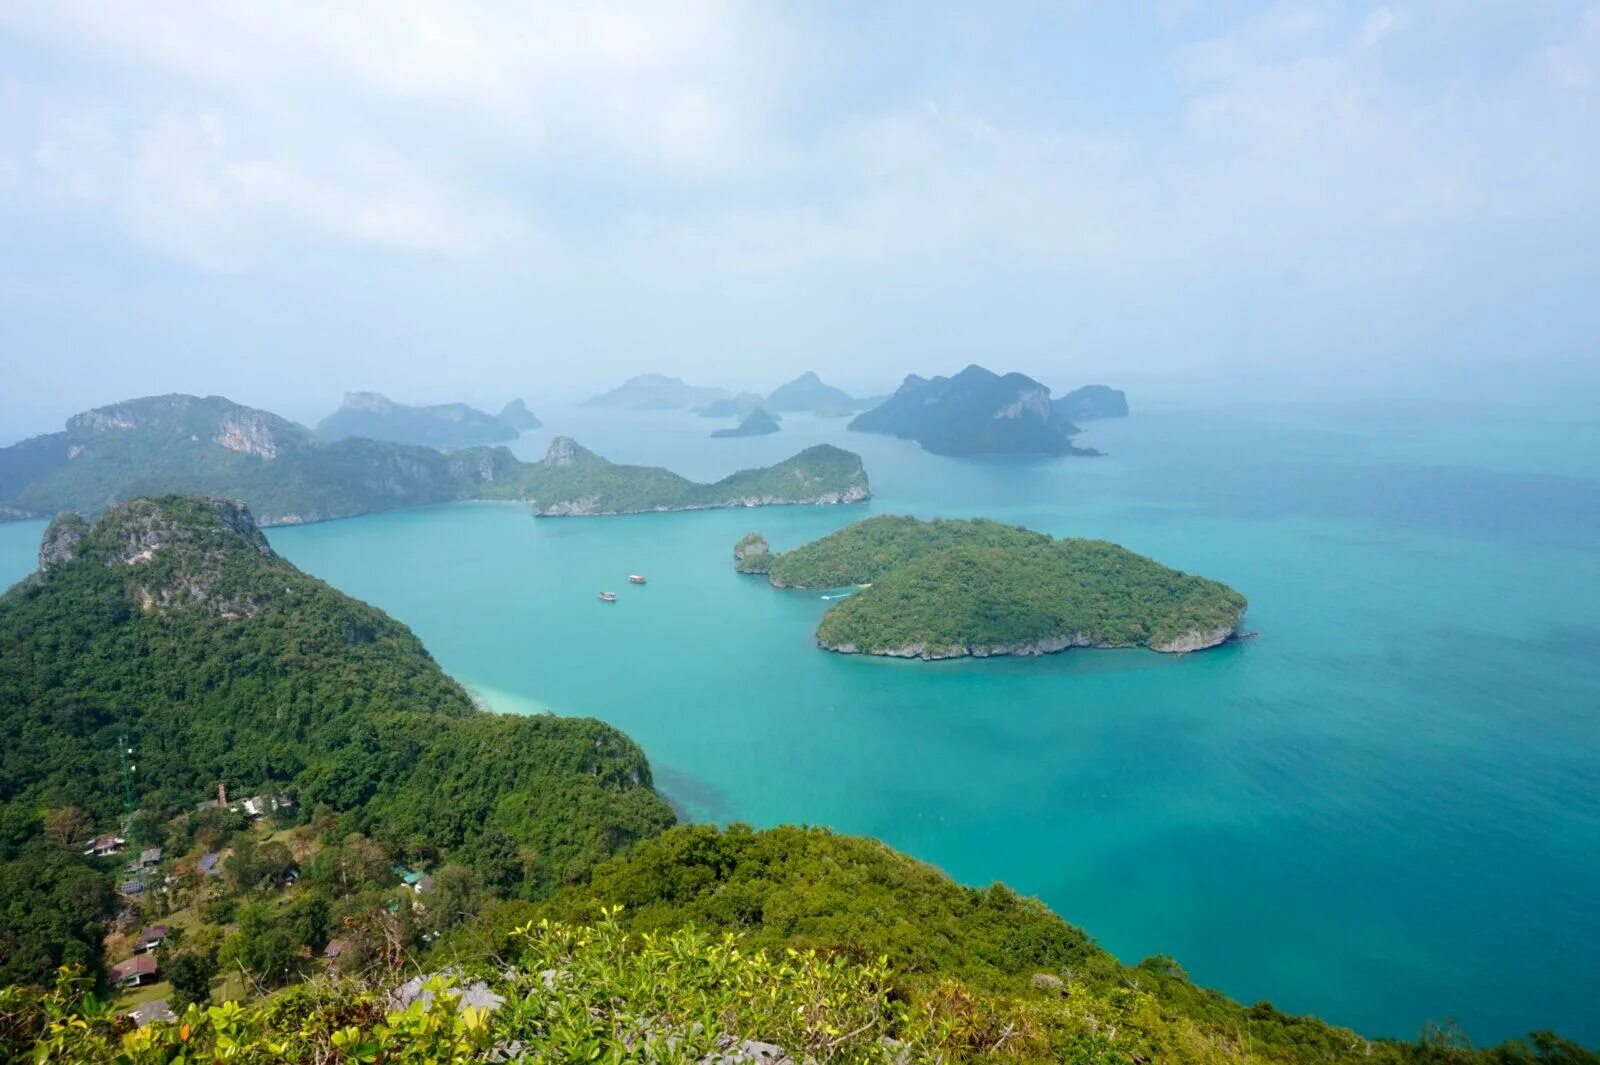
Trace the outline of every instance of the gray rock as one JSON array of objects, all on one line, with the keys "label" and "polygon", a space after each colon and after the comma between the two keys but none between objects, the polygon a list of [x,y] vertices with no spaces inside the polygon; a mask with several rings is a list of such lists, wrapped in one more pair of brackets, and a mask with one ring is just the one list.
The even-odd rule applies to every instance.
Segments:
[{"label": "gray rock", "polygon": [[70,561],[74,558],[77,550],[89,534],[89,524],[76,513],[66,513],[58,516],[51,521],[46,530],[40,546],[38,561],[40,571],[47,571],[53,567]]}]

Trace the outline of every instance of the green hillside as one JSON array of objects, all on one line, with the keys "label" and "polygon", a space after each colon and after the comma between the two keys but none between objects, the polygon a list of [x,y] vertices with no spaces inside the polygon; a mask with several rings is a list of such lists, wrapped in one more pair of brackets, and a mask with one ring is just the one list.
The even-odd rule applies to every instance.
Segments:
[{"label": "green hillside", "polygon": [[[338,833],[362,831],[404,849],[442,850],[470,863],[488,839],[506,839],[532,856],[514,889],[535,895],[584,872],[594,861],[672,822],[670,810],[652,791],[648,764],[634,743],[604,724],[586,719],[500,716],[477,710],[404,625],[300,572],[273,554],[245,509],[223,502],[166,496],[112,507],[92,527],[75,518],[57,518],[46,535],[44,570],[0,597],[0,805],[7,828],[0,849],[10,879],[12,862],[57,863],[62,884],[82,880],[73,860],[49,858],[35,845],[52,811],[80,811],[85,825],[117,830],[123,793],[118,756],[121,737],[136,751],[135,789],[141,809],[187,811],[225,782],[236,794],[280,790],[296,795],[300,810],[324,809],[335,815]],[[64,888],[45,893],[37,913],[6,922],[0,932],[0,979],[41,978],[80,942],[80,957],[94,954],[92,908]],[[43,913],[58,901],[76,912],[73,935],[53,949],[16,950],[48,920]]]}]

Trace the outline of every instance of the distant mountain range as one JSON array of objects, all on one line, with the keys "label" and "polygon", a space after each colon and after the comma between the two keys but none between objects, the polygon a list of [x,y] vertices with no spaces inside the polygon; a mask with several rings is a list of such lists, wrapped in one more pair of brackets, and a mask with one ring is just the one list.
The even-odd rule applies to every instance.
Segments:
[{"label": "distant mountain range", "polygon": [[833,416],[864,409],[880,401],[855,399],[841,389],[824,383],[815,372],[807,371],[788,383],[781,385],[765,397],[753,392],[732,393],[724,389],[689,385],[680,379],[654,373],[633,377],[617,388],[587,400],[583,406],[639,410],[671,410],[688,409],[709,418],[744,418],[759,407],[779,421],[782,413],[807,412]]},{"label": "distant mountain range", "polygon": [[1066,411],[1084,411],[1083,417],[1101,417],[1127,413],[1124,394],[1101,386],[1086,387],[1052,402],[1050,388],[1019,372],[1000,375],[974,364],[951,377],[924,378],[910,374],[898,390],[880,405],[857,416],[849,425],[851,430],[882,433],[916,441],[929,452],[948,455],[1096,455],[1096,450],[1077,447],[1071,438],[1081,431]]},{"label": "distant mountain range", "polygon": [[134,496],[174,492],[243,499],[264,524],[298,524],[402,507],[470,499],[504,499],[533,502],[537,514],[615,513],[783,503],[850,502],[867,497],[867,482],[858,455],[832,447],[812,448],[777,466],[742,472],[713,485],[700,485],[661,468],[614,465],[559,437],[543,462],[524,463],[503,447],[473,447],[445,453],[430,447],[353,437],[333,441],[269,412],[241,406],[224,398],[174,394],[127,401],[74,416],[63,432],[33,438],[0,450],[0,520],[72,512],[92,514]]},{"label": "distant mountain range", "polygon": [[[444,448],[452,448],[514,440],[525,426],[511,424],[504,419],[461,403],[415,406],[399,404],[376,392],[346,393],[342,406],[318,424],[317,431],[325,440],[336,441],[351,437]],[[519,399],[506,408],[513,416],[539,424]]]},{"label": "distant mountain range", "polygon": [[679,379],[655,373],[637,375],[616,388],[587,400],[583,405],[589,407],[641,410],[674,410],[694,408],[718,401],[733,398],[733,394],[721,388],[692,386]]}]

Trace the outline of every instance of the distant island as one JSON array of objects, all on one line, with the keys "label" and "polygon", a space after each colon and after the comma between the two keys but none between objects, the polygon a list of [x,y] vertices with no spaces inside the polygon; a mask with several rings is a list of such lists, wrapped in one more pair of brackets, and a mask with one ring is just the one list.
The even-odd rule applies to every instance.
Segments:
[{"label": "distant island", "polygon": [[[399,404],[376,392],[346,393],[341,408],[318,423],[317,432],[324,439],[334,441],[355,437],[398,443],[422,445],[444,449],[515,440],[522,427],[512,425],[503,419],[461,403],[415,406]],[[520,413],[530,417],[524,405]]]},{"label": "distant island", "polygon": [[842,390],[823,382],[815,372],[808,371],[774,390],[767,398],[768,405],[774,410],[781,412],[819,412],[838,409],[849,410],[861,409],[863,403]]},{"label": "distant island", "polygon": [[1125,392],[1102,385],[1087,385],[1069,392],[1053,401],[1056,414],[1071,421],[1083,421],[1126,416],[1130,413]]},{"label": "distant island", "polygon": [[830,445],[815,445],[776,465],[739,471],[712,484],[696,483],[664,469],[613,464],[563,436],[553,441],[543,462],[525,465],[522,471],[485,488],[482,498],[512,498],[529,500],[538,516],[583,516],[779,505],[828,505],[860,502],[870,498],[867,478],[858,455]]},{"label": "distant island", "polygon": [[731,393],[721,388],[692,386],[679,379],[656,373],[649,373],[633,377],[616,388],[586,400],[583,406],[594,408],[614,408],[638,410],[677,410],[694,408],[718,401],[734,398]]},{"label": "distant island", "polygon": [[867,479],[858,455],[830,446],[813,447],[776,466],[739,472],[712,485],[697,484],[662,468],[614,465],[564,437],[553,441],[543,462],[526,463],[503,447],[475,447],[444,453],[430,447],[354,438],[329,442],[295,422],[215,396],[166,395],[128,401],[73,416],[63,432],[32,438],[0,450],[0,521],[72,512],[92,515],[133,496],[176,492],[244,499],[264,525],[300,524],[410,506],[474,499],[529,500],[538,514],[597,514],[757,505],[855,502],[868,497]]},{"label": "distant island", "polygon": [[778,432],[780,427],[774,416],[762,407],[757,407],[742,419],[736,427],[714,430],[710,435],[715,438],[742,437],[764,435]]},{"label": "distant island", "polygon": [[520,397],[507,403],[502,409],[497,416],[500,421],[520,432],[534,430],[542,427],[542,423],[527,406]]},{"label": "distant island", "polygon": [[954,376],[926,379],[911,374],[886,402],[857,416],[847,427],[854,431],[882,433],[916,441],[926,450],[938,454],[959,456],[1099,454],[1093,450],[1076,447],[1071,438],[1081,430],[1053,407],[1048,387],[1018,372],[999,375],[974,364]]},{"label": "distant island", "polygon": [[1243,596],[1219,582],[1181,573],[1104,540],[1055,539],[1032,530],[982,519],[926,522],[908,517],[882,516],[861,521],[794,551],[775,555],[760,534],[749,534],[735,546],[735,563],[740,572],[764,574],[774,587],[829,588],[863,585],[825,613],[816,633],[818,645],[831,651],[926,659],[1049,654],[1075,647],[1141,647],[1172,654],[1214,647],[1237,635],[1247,604]]},{"label": "distant island", "polygon": [[756,410],[765,410],[776,422],[782,418],[759,393],[743,392],[730,399],[720,399],[693,409],[694,413],[706,418],[730,418],[743,419]]}]

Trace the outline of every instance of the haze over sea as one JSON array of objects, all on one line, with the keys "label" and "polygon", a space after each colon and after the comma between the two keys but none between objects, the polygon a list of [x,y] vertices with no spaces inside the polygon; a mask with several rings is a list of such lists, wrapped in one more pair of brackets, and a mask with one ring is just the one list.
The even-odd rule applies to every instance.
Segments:
[{"label": "haze over sea", "polygon": [[[532,458],[560,431],[614,460],[662,465],[701,479],[777,460],[824,439],[863,453],[876,497],[867,507],[771,509],[610,518],[533,520],[520,505],[462,504],[269,532],[274,545],[301,567],[411,624],[445,668],[496,709],[595,715],[626,730],[651,756],[657,784],[691,820],[811,823],[880,837],[972,884],[1000,880],[1042,899],[1126,960],[1166,952],[1202,983],[1382,1035],[1415,1036],[1424,1021],[1458,1016],[1476,1041],[1548,1026],[1592,1044],[1600,1033],[1600,561],[1600,422],[1595,415],[1390,405],[1154,410],[1095,426],[1081,439],[1110,453],[1105,459],[1034,462],[939,459],[906,442],[845,432],[844,423],[791,415],[773,437],[708,440],[713,423],[688,415],[544,410],[547,426],[515,446]],[[1247,623],[1261,638],[1179,658],[1134,651],[1077,651],[1041,659],[926,664],[835,656],[813,648],[811,630],[827,605],[816,592],[779,592],[731,570],[732,542],[756,528],[782,551],[873,513],[990,517],[1057,534],[1108,538],[1180,568],[1225,580],[1251,598]],[[29,572],[43,523],[0,524],[0,581]]]}]

